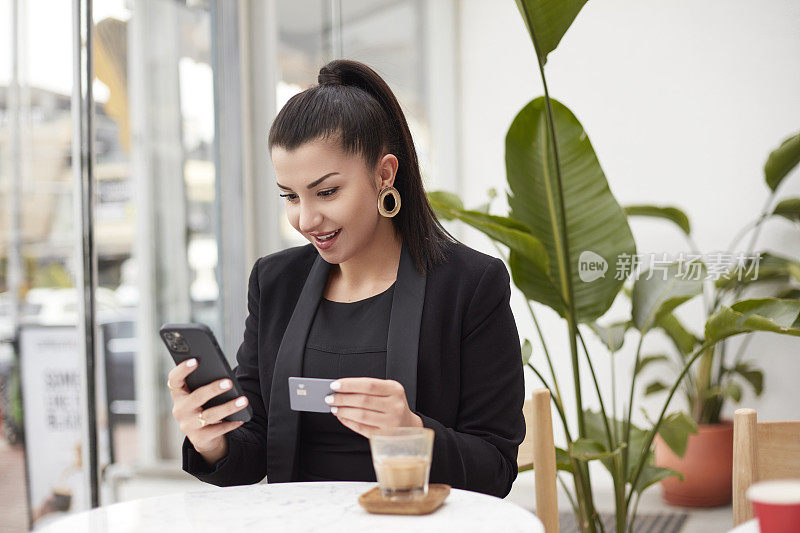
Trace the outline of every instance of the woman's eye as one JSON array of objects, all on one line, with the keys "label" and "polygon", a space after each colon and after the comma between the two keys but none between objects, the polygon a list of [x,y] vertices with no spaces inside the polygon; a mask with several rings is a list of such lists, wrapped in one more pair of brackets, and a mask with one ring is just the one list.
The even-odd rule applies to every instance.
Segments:
[{"label": "woman's eye", "polygon": [[[338,187],[322,191],[317,194],[322,197],[327,197],[333,195],[338,189]],[[293,202],[297,197],[297,195],[293,193],[289,193],[287,194],[283,194],[279,195],[280,197],[287,198],[288,200]]]}]

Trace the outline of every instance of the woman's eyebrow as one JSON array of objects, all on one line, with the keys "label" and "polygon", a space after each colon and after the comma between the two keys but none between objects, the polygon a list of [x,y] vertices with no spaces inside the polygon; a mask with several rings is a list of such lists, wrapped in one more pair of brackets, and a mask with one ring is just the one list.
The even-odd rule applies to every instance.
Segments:
[{"label": "woman's eyebrow", "polygon": [[[327,178],[334,175],[338,175],[338,172],[331,172],[322,177],[307,185],[307,189],[312,189],[315,187]],[[278,187],[284,190],[293,190],[290,188],[282,185],[278,183],[277,184]]]}]

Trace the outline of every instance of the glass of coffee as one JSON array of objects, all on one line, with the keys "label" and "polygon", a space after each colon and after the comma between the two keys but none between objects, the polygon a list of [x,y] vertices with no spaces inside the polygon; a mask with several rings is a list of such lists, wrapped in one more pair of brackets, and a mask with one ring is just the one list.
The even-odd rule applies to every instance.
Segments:
[{"label": "glass of coffee", "polygon": [[393,501],[420,499],[427,495],[434,436],[434,432],[431,428],[399,427],[376,430],[369,438],[374,468],[382,496]]}]

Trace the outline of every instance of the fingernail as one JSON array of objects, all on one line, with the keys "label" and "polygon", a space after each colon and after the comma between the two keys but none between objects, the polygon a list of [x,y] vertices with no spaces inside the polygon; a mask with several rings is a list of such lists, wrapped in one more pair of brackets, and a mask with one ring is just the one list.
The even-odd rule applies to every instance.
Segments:
[{"label": "fingernail", "polygon": [[220,388],[223,389],[228,389],[231,387],[231,383],[228,379],[220,383]]},{"label": "fingernail", "polygon": [[243,406],[247,403],[247,399],[245,397],[241,397],[237,399],[235,403],[236,406]]},{"label": "fingernail", "polygon": [[338,409],[338,407],[334,406],[335,407],[331,407],[331,413],[337,413]]},{"label": "fingernail", "polygon": [[341,386],[340,382],[336,381],[335,381],[330,384],[330,388],[333,390],[339,390]]},{"label": "fingernail", "polygon": [[186,366],[189,367],[193,367],[197,364],[197,360],[194,358],[193,358],[186,361]]},{"label": "fingernail", "polygon": [[325,395],[324,401],[328,404],[332,404],[334,400],[333,396],[331,395],[327,395],[326,397]]}]

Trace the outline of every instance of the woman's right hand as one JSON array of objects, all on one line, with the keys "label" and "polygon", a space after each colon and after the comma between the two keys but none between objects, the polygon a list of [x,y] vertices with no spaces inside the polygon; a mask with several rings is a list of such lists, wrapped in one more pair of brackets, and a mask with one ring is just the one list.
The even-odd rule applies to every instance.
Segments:
[{"label": "woman's right hand", "polygon": [[[183,362],[172,369],[168,375],[168,384],[173,402],[172,414],[179,424],[180,429],[187,437],[197,451],[209,462],[215,461],[227,455],[227,443],[224,438],[224,434],[244,424],[240,421],[222,421],[223,418],[244,408],[248,401],[246,396],[241,396],[223,404],[203,410],[202,406],[210,399],[230,389],[232,383],[228,378],[214,381],[191,392],[185,382],[185,378],[198,367],[197,360],[193,358]],[[203,425],[199,416],[201,412],[206,423]]]}]

